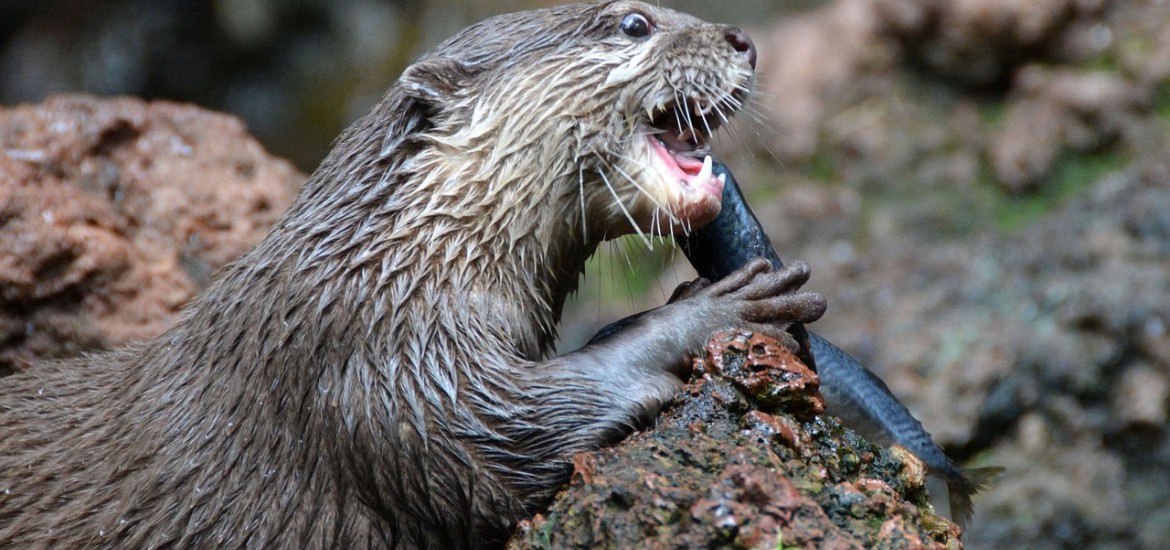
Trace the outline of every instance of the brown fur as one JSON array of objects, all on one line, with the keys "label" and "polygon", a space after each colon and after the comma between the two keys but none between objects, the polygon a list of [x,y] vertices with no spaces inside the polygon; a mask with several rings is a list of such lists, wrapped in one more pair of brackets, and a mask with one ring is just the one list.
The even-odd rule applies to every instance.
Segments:
[{"label": "brown fur", "polygon": [[[344,133],[291,208],[260,245],[222,272],[209,290],[191,303],[173,330],[138,346],[64,362],[44,364],[0,381],[0,547],[480,547],[498,544],[517,520],[541,508],[567,476],[571,455],[609,443],[652,415],[680,384],[679,377],[712,330],[736,324],[782,336],[783,322],[814,320],[824,308],[819,296],[792,293],[807,277],[807,267],[769,273],[760,263],[647,314],[618,335],[570,354],[549,358],[564,298],[575,288],[585,260],[603,240],[635,229],[672,233],[711,217],[710,205],[695,205],[655,187],[638,146],[647,109],[679,97],[703,97],[731,111],[751,87],[751,68],[726,41],[728,28],[634,2],[600,2],[501,16],[464,30],[410,67],[373,110]],[[618,31],[623,15],[635,10],[650,15],[658,27],[650,38],[636,41]]]}]

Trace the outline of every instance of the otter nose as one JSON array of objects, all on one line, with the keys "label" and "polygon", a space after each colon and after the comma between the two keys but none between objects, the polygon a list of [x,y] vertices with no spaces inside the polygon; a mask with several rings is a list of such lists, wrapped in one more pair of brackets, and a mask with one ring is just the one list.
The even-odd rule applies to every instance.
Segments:
[{"label": "otter nose", "polygon": [[756,67],[757,55],[756,47],[750,37],[742,30],[738,28],[731,28],[725,33],[725,38],[733,47],[738,52],[744,55],[753,69]]}]

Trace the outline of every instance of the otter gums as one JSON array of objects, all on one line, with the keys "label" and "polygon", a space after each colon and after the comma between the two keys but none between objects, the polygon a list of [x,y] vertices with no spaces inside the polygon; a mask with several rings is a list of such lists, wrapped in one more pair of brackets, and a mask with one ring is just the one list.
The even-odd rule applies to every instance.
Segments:
[{"label": "otter gums", "polygon": [[723,182],[712,175],[707,139],[748,97],[756,50],[742,31],[643,3],[607,1],[505,15],[469,27],[411,65],[370,113],[346,130],[293,205],[259,245],[221,272],[209,289],[189,304],[174,327],[152,341],[78,359],[42,364],[0,381],[0,547],[63,547],[480,547],[498,545],[517,520],[539,510],[567,478],[572,455],[612,442],[649,420],[681,384],[688,362],[714,330],[738,325],[796,344],[784,329],[792,322],[813,322],[825,309],[820,296],[794,292],[809,276],[803,263],[777,272],[759,260],[716,283],[685,284],[670,303],[646,313],[615,335],[569,354],[550,356],[562,305],[600,241],[629,233],[682,234],[716,216]]}]

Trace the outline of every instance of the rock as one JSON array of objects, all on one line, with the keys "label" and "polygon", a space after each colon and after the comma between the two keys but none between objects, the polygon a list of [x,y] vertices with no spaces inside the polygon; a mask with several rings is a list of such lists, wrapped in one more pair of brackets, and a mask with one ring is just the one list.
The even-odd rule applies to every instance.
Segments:
[{"label": "rock", "polygon": [[578,456],[572,483],[558,497],[548,512],[522,524],[508,547],[515,550],[574,547],[642,548],[959,548],[958,527],[931,512],[924,487],[925,467],[902,448],[882,449],[867,442],[832,418],[817,415],[823,404],[817,390],[819,378],[774,340],[738,331],[726,331],[711,337],[704,360],[695,360],[696,375],[652,430],[636,434],[615,447]]},{"label": "rock", "polygon": [[758,98],[766,107],[761,111],[769,118],[766,127],[760,133],[765,146],[783,159],[805,160],[815,153],[821,136],[820,127],[830,113],[835,100],[859,93],[846,85],[855,85],[864,75],[890,67],[896,60],[895,43],[877,36],[878,24],[871,6],[866,2],[847,1],[833,3],[823,10],[785,20],[771,30],[753,32],[759,39],[759,87],[767,92]]},{"label": "rock", "polygon": [[[776,152],[778,164],[744,157],[729,161],[782,257],[807,261],[813,268],[807,288],[826,294],[830,310],[809,328],[844,348],[880,375],[949,454],[961,463],[1005,465],[1006,474],[975,499],[977,513],[963,540],[969,548],[1039,547],[1162,548],[1170,531],[1170,274],[1170,94],[1170,4],[1163,2],[943,0],[840,1],[779,23],[760,40],[761,64],[773,74],[790,64],[785,83],[762,72],[761,114],[777,118],[781,132],[752,144]],[[771,51],[801,36],[817,38],[800,55],[825,55],[825,63],[786,59],[797,51]],[[790,125],[789,108],[809,119]],[[833,29],[852,31],[833,42]],[[765,50],[777,61],[764,66]],[[783,146],[800,143],[798,155]]]},{"label": "rock", "polygon": [[1103,4],[1102,0],[1033,0],[1026,2],[1008,0],[871,0],[882,32],[896,38],[917,62],[950,78],[977,85],[993,84],[1010,76],[1019,62],[1031,58],[1052,58],[1060,56],[1064,40],[1080,23],[1100,10]]},{"label": "rock", "polygon": [[1136,122],[1148,108],[1152,94],[1118,75],[1109,72],[1068,69],[1050,70],[1038,65],[1028,65],[1020,70],[1002,127],[990,139],[987,153],[998,182],[1011,192],[1033,191],[1050,176],[1058,155],[1065,150],[1080,154],[1089,154],[1099,151],[1121,137],[1122,133],[1136,126]]},{"label": "rock", "polygon": [[186,105],[124,98],[104,99],[88,96],[58,96],[41,103],[0,110],[0,374],[13,371],[36,358],[69,356],[157,335],[168,327],[181,306],[210,280],[213,272],[251,247],[287,207],[304,178],[290,164],[267,154],[236,118]]}]

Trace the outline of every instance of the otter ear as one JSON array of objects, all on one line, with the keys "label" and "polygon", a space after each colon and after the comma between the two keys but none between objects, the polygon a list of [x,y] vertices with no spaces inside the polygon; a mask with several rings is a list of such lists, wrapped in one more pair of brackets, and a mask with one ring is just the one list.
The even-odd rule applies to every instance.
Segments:
[{"label": "otter ear", "polygon": [[467,72],[461,64],[451,59],[438,58],[415,63],[407,68],[398,81],[406,95],[422,102],[429,104],[434,108],[439,108],[444,102],[458,87],[455,81],[467,76]]},{"label": "otter ear", "polygon": [[390,118],[391,122],[387,126],[380,153],[380,158],[386,158],[393,155],[411,136],[424,131],[431,126],[430,118],[433,114],[428,105],[413,98],[399,94],[391,103],[388,108],[388,112],[393,114]]},{"label": "otter ear", "polygon": [[384,157],[404,142],[410,135],[423,131],[432,126],[432,119],[439,114],[452,96],[462,87],[461,83],[466,81],[475,72],[472,67],[449,58],[435,58],[417,62],[406,69],[399,79],[397,85],[400,95],[394,111],[399,114],[398,123],[391,126],[384,140],[382,151]]}]

